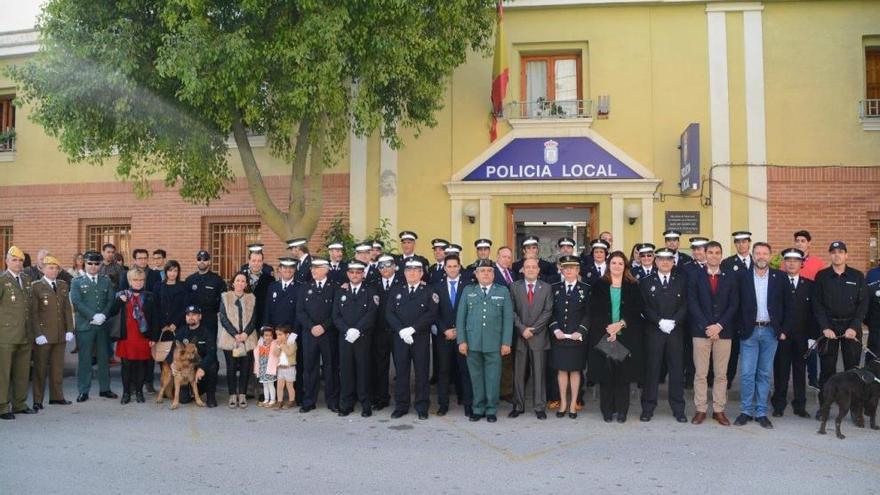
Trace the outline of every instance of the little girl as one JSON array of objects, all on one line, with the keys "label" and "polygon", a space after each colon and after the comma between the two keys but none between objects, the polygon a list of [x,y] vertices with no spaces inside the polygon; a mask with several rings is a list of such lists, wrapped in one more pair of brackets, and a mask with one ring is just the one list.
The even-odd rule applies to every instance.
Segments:
[{"label": "little girl", "polygon": [[261,330],[262,336],[254,350],[254,371],[259,383],[263,384],[264,401],[257,404],[260,407],[273,407],[276,402],[276,390],[274,384],[276,380],[276,373],[278,362],[278,357],[273,352],[274,348],[278,345],[274,340],[274,329],[265,325]]},{"label": "little girl", "polygon": [[[277,339],[273,346],[273,355],[278,358],[277,373],[277,399],[276,408],[288,409],[294,407],[295,401],[295,393],[294,384],[296,380],[296,349],[297,351],[296,339],[289,325],[280,325],[276,330],[276,335]],[[285,387],[287,390],[289,399],[286,403],[283,400]]]}]

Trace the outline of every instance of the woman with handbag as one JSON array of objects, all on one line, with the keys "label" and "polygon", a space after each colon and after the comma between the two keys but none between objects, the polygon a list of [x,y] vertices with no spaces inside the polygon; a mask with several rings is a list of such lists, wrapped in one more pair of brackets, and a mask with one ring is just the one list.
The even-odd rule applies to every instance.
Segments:
[{"label": "woman with handbag", "polygon": [[165,396],[172,398],[172,381],[167,379],[171,374],[170,363],[166,362],[174,341],[176,330],[185,326],[185,313],[188,302],[188,290],[180,280],[181,266],[176,260],[169,260],[165,264],[163,269],[166,275],[165,279],[156,284],[154,290],[158,308],[158,322],[159,334],[152,339],[156,342],[152,348],[153,359],[161,366],[161,376],[160,383],[167,383],[166,387],[158,391],[156,402],[161,403]]},{"label": "woman with handbag", "polygon": [[232,281],[233,289],[222,294],[219,313],[218,346],[224,353],[227,370],[227,385],[229,393],[229,408],[247,408],[246,394],[249,378],[253,368],[253,357],[252,352],[257,342],[257,336],[255,330],[255,309],[256,303],[255,296],[248,292],[248,278],[245,273],[239,272],[234,277]]},{"label": "woman with handbag", "polygon": [[608,256],[606,274],[594,284],[591,290],[589,348],[589,372],[592,379],[600,385],[600,409],[606,422],[614,421],[614,415],[620,424],[626,422],[630,400],[630,383],[640,380],[643,372],[642,331],[642,316],[643,300],[637,280],[631,274],[625,254],[618,250]]},{"label": "woman with handbag", "polygon": [[153,365],[151,348],[154,344],[153,340],[158,333],[158,321],[154,294],[144,290],[146,275],[141,268],[133,268],[126,273],[130,289],[117,292],[114,312],[118,312],[117,327],[118,340],[116,347],[116,355],[121,361],[121,372],[123,384],[122,404],[128,404],[133,393],[138,403],[144,403],[143,386],[148,367]]}]

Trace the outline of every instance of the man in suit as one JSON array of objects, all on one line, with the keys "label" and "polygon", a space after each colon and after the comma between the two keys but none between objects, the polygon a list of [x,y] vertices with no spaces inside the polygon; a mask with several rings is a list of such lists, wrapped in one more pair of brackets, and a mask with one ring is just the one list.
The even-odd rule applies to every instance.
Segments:
[{"label": "man in suit", "polygon": [[31,334],[35,336],[33,352],[34,364],[33,393],[33,410],[42,410],[47,370],[51,370],[49,386],[50,394],[49,405],[70,405],[69,401],[65,400],[63,394],[63,378],[64,354],[66,343],[73,340],[74,334],[73,315],[69,297],[69,285],[58,277],[61,267],[57,259],[50,255],[46,255],[43,260],[43,277],[31,283]]},{"label": "man in suit", "polygon": [[451,253],[445,257],[444,262],[446,278],[433,286],[439,297],[438,314],[436,325],[438,329],[438,380],[437,384],[438,404],[437,416],[443,416],[448,412],[450,382],[455,381],[459,402],[463,405],[467,418],[472,415],[473,394],[466,358],[458,352],[457,337],[457,312],[465,284],[461,275],[461,262],[459,256]]},{"label": "man in suit", "polygon": [[657,394],[661,371],[661,364],[665,362],[669,375],[668,400],[674,416],[679,423],[687,423],[683,390],[683,356],[685,325],[685,317],[687,313],[687,277],[683,274],[674,272],[674,254],[670,249],[662,248],[656,251],[657,272],[641,280],[640,287],[644,301],[646,372],[645,384],[642,390],[642,412],[640,420],[646,422],[651,420],[658,401]]},{"label": "man in suit", "polygon": [[771,401],[774,417],[782,417],[787,404],[788,383],[791,376],[794,390],[794,398],[791,404],[795,415],[806,418],[810,417],[806,410],[806,362],[804,356],[809,347],[808,340],[818,339],[818,330],[812,310],[813,282],[799,275],[805,257],[804,252],[796,248],[790,248],[782,251],[783,262],[788,280],[788,284],[785,293],[785,313],[782,331],[774,360],[774,388]]},{"label": "man in suit", "polygon": [[473,413],[470,420],[478,421],[484,417],[491,423],[497,421],[497,405],[499,398],[501,375],[501,357],[510,354],[513,329],[513,309],[509,291],[504,287],[494,283],[494,263],[490,260],[480,260],[476,267],[477,284],[465,287],[457,314],[457,340],[460,353],[466,356],[474,395]]},{"label": "man in suit", "polygon": [[779,339],[783,338],[784,303],[786,283],[784,273],[769,267],[769,263],[772,252],[771,246],[764,242],[756,242],[752,249],[753,263],[751,268],[740,272],[738,281],[741,319],[743,324],[740,328],[741,356],[741,412],[734,424],[741,427],[754,419],[761,427],[769,429],[773,427],[768,417],[768,401],[770,389],[770,378]]},{"label": "man in suit", "polygon": [[376,266],[380,276],[376,283],[380,300],[376,316],[375,331],[371,342],[372,348],[370,353],[372,360],[371,383],[370,389],[372,396],[371,401],[373,410],[381,410],[388,406],[390,401],[389,384],[389,377],[390,359],[392,344],[392,335],[388,326],[385,314],[386,307],[393,288],[402,284],[402,278],[396,271],[397,266],[393,257],[389,255],[383,255],[378,259]]},{"label": "man in suit", "polygon": [[370,417],[372,413],[369,394],[370,370],[370,343],[376,318],[376,311],[381,300],[375,288],[364,284],[364,264],[357,260],[347,264],[347,275],[348,281],[346,289],[341,287],[336,291],[333,313],[334,326],[339,330],[340,398],[339,416],[347,416],[353,411],[355,398],[361,403],[361,417]]},{"label": "man in suit", "polygon": [[707,377],[711,358],[712,367],[715,371],[713,387],[713,419],[723,426],[729,426],[730,423],[724,412],[727,400],[727,369],[731,348],[731,339],[733,334],[732,323],[738,308],[738,297],[737,282],[733,273],[723,271],[720,266],[723,247],[716,241],[710,241],[707,245],[707,266],[705,272],[697,272],[688,279],[688,292],[687,301],[695,367],[694,398],[696,412],[692,420],[692,424],[702,424],[707,415]]},{"label": "man in suit", "polygon": [[73,280],[70,291],[70,297],[75,317],[76,337],[78,349],[78,366],[77,370],[78,392],[77,402],[88,401],[91,385],[92,363],[92,353],[95,352],[98,368],[97,374],[101,397],[113,399],[119,397],[110,390],[110,381],[108,361],[110,321],[108,319],[113,307],[115,295],[110,278],[99,274],[101,267],[101,254],[92,251],[85,254],[86,274]]},{"label": "man in suit", "polygon": [[[137,267],[142,269],[146,274],[145,290],[152,291],[156,284],[161,282],[161,276],[159,272],[150,268],[149,265],[149,252],[145,249],[139,248],[132,251],[132,267]],[[129,289],[127,277],[124,273],[120,280],[120,290],[124,290]]]},{"label": "man in suit", "polygon": [[[28,383],[33,337],[30,325],[31,311],[31,295],[30,278],[23,272],[24,254],[19,248],[11,246],[6,254],[7,269],[0,277],[0,419],[9,420],[15,419],[15,414],[32,414],[37,412],[26,404]],[[10,384],[12,389],[12,396],[10,401]]]},{"label": "man in suit", "polygon": [[255,328],[260,328],[264,325],[263,320],[269,287],[275,280],[273,271],[265,271],[264,255],[261,244],[259,250],[249,249],[249,256],[247,266],[244,272],[247,276],[249,289],[255,296],[254,322]]},{"label": "man in suit", "polygon": [[338,350],[338,330],[334,325],[332,315],[337,286],[328,279],[329,263],[326,259],[312,258],[311,263],[312,280],[308,285],[298,288],[298,296],[296,306],[298,324],[302,334],[304,395],[300,412],[306,413],[315,409],[317,400],[320,377],[324,377],[324,395],[327,406],[330,411],[338,413],[339,396],[337,368]]},{"label": "man in suit", "polygon": [[516,338],[514,365],[514,406],[508,417],[516,418],[525,411],[526,385],[527,372],[531,376],[535,414],[538,419],[546,419],[546,377],[547,351],[551,348],[547,329],[553,310],[553,291],[550,284],[539,280],[540,269],[536,259],[527,259],[523,265],[523,279],[515,282],[509,286],[513,307],[513,322]]},{"label": "man in suit", "polygon": [[423,281],[425,265],[418,259],[411,256],[405,263],[404,271],[405,283],[392,288],[386,307],[386,316],[387,326],[392,335],[394,360],[396,372],[395,391],[395,409],[390,418],[397,419],[407,414],[410,406],[410,369],[414,367],[415,381],[415,408],[420,420],[428,420],[429,398],[430,338],[432,325],[436,322],[439,298],[433,287],[427,286]]},{"label": "man in suit", "polygon": [[428,283],[431,285],[435,285],[440,281],[445,278],[446,273],[444,269],[444,259],[446,255],[445,251],[449,244],[449,242],[444,239],[436,238],[431,240],[432,250],[435,259],[435,263],[429,268],[429,278]]},{"label": "man in suit", "polygon": [[292,257],[297,260],[297,270],[295,276],[295,281],[300,284],[306,285],[312,281],[311,266],[311,258],[306,238],[295,238],[286,241],[287,245]]},{"label": "man in suit", "polygon": [[[732,233],[736,253],[724,259],[721,266],[723,271],[737,274],[741,271],[746,270],[751,270],[753,259],[750,253],[751,247],[751,233],[747,231],[737,231]],[[740,335],[743,329],[743,324],[740,313],[737,312],[733,321],[734,331],[730,358],[728,362],[727,381],[728,390],[732,385],[736,376],[741,347],[740,342]]]},{"label": "man in suit", "polygon": [[636,250],[639,264],[631,269],[631,273],[636,279],[641,280],[647,278],[656,273],[657,269],[655,265],[655,245],[650,243],[643,243],[638,245]]},{"label": "man in suit", "polygon": [[[291,257],[280,257],[278,272],[280,279],[271,283],[267,291],[262,320],[263,324],[275,328],[284,325],[289,326],[298,338],[302,333],[297,324],[296,311],[296,303],[300,286],[294,281],[296,270],[296,260]],[[298,377],[303,377],[302,345],[296,349],[296,373]],[[301,402],[302,392],[302,379],[295,381],[296,402]]]}]

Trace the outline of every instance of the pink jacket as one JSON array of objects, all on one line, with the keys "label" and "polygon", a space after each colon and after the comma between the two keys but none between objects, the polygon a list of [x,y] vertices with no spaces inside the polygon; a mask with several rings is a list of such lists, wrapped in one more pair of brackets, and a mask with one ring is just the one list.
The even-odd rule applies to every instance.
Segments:
[{"label": "pink jacket", "polygon": [[[266,373],[268,375],[276,375],[279,358],[273,351],[278,347],[278,342],[274,340],[270,345],[270,351],[268,357],[268,361]],[[253,349],[254,357],[254,374],[259,376],[259,358],[260,360],[259,352],[263,344],[262,338],[260,338],[258,345]]]}]

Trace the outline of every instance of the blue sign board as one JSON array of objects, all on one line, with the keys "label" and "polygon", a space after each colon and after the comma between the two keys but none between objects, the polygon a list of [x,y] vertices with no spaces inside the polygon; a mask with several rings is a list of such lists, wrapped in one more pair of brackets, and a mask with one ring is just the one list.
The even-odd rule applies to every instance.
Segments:
[{"label": "blue sign board", "polygon": [[680,151],[680,188],[681,192],[694,191],[700,189],[700,156],[699,123],[691,123],[681,135],[679,147]]},{"label": "blue sign board", "polygon": [[642,177],[588,137],[560,137],[558,138],[515,138],[465,177],[464,181],[487,181],[504,180],[511,181],[556,180],[597,180],[620,179],[638,179]]}]

